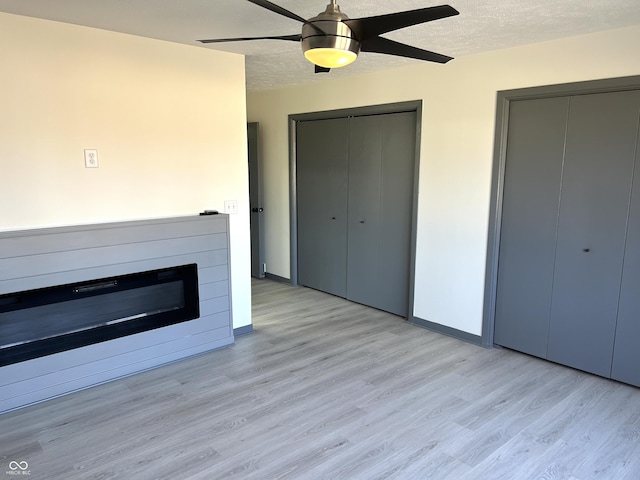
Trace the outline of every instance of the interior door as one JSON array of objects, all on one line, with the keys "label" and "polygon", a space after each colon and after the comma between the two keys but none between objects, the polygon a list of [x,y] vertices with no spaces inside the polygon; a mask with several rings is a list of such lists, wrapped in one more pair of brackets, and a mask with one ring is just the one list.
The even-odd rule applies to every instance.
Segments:
[{"label": "interior door", "polygon": [[498,272],[494,338],[494,343],[546,359],[555,257],[557,226],[567,113],[569,106],[569,98],[555,98],[514,101],[510,104],[503,200]]},{"label": "interior door", "polygon": [[262,187],[260,173],[258,135],[259,131],[259,127],[258,123],[248,123],[247,128],[249,174],[250,218],[251,244],[251,276],[258,278],[265,278],[265,266],[264,223],[264,209],[262,203]]},{"label": "interior door", "polygon": [[416,137],[416,111],[297,122],[298,280],[300,284],[340,296],[350,300],[403,316],[408,316],[411,239]]},{"label": "interior door", "polygon": [[640,126],[639,126],[636,143],[636,157],[627,235],[619,306],[611,377],[640,387],[640,385],[640,259]]},{"label": "interior door", "polygon": [[297,151],[298,253],[298,280],[300,284],[346,298],[347,258],[347,171],[349,132],[349,118],[334,119],[304,121],[298,123],[296,139]]},{"label": "interior door", "polygon": [[640,356],[636,352],[640,329],[637,325],[638,297],[640,254],[637,244],[640,233],[640,205],[637,213],[630,201],[637,148],[640,110],[640,91],[628,91],[531,100],[513,101],[510,105],[499,260],[494,341],[499,344],[606,377],[612,376],[612,360],[620,378],[633,378]]},{"label": "interior door", "polygon": [[638,124],[639,102],[638,92],[615,92],[572,97],[568,116],[554,277],[549,332],[548,359],[603,376],[610,376],[621,282]]},{"label": "interior door", "polygon": [[548,359],[603,376],[610,376],[621,282],[634,160],[638,127],[638,92],[616,92],[575,96],[571,98],[567,128],[558,229],[558,236],[549,332]]},{"label": "interior door", "polygon": [[382,115],[355,117],[351,119],[349,151],[349,187],[347,293],[348,299],[406,317],[408,301],[414,170],[415,164],[415,111]]}]

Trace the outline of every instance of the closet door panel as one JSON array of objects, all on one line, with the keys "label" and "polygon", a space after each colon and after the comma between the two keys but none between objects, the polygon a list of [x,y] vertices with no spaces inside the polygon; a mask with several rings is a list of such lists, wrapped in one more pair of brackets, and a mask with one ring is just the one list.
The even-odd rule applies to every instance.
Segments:
[{"label": "closet door panel", "polygon": [[351,300],[403,316],[407,315],[409,279],[410,246],[413,200],[413,181],[415,162],[415,112],[400,113],[352,118],[350,131],[349,180],[348,277],[347,297]]},{"label": "closet door panel", "polygon": [[404,317],[408,315],[411,236],[411,229],[413,213],[413,188],[414,182],[416,137],[415,139],[416,112],[407,112],[385,116],[382,142],[381,191],[380,215],[382,227],[379,234],[380,253],[379,260],[381,276],[378,300],[383,309]]},{"label": "closet door panel", "polygon": [[494,343],[540,357],[546,357],[554,266],[558,211],[566,124],[569,102],[568,98],[553,98],[510,102],[509,124],[503,197],[501,235],[499,256],[494,339]]},{"label": "closet door panel", "polygon": [[346,297],[347,235],[347,175],[349,132],[349,122],[347,118],[308,121],[300,122],[297,126],[297,179],[298,223],[298,278],[300,284],[342,297]]},{"label": "closet door panel", "polygon": [[637,135],[636,155],[629,220],[623,268],[622,284],[621,288],[611,377],[640,387],[640,150],[640,128]]},{"label": "closet door panel", "polygon": [[636,141],[638,109],[636,92],[617,92],[612,93],[576,96],[571,98],[567,130],[564,166],[558,227],[558,233],[547,359],[604,376],[610,376],[625,240]]},{"label": "closet door panel", "polygon": [[351,117],[350,134],[349,163],[348,227],[347,298],[355,302],[378,307],[380,238],[379,234],[381,227],[380,211],[383,116]]}]

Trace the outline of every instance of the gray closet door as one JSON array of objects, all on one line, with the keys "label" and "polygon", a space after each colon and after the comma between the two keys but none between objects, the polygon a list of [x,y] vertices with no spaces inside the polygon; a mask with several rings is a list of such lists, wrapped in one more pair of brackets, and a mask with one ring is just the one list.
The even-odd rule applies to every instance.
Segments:
[{"label": "gray closet door", "polygon": [[407,316],[413,189],[413,179],[415,152],[415,134],[416,112],[400,113],[352,118],[350,131],[349,174],[347,299],[403,316]]},{"label": "gray closet door", "polygon": [[416,137],[416,112],[399,113],[299,122],[297,128],[298,267],[299,284],[341,296],[350,300],[404,316],[408,315],[409,278]]},{"label": "gray closet door", "polygon": [[298,279],[300,284],[336,295],[345,297],[347,292],[346,284],[347,250],[347,162],[349,135],[349,120],[345,118],[298,122],[297,128],[297,153],[298,249]]},{"label": "gray closet door", "polygon": [[557,220],[566,122],[569,102],[569,98],[554,98],[510,102],[509,127],[507,142],[507,160],[505,168],[501,237],[499,255],[494,338],[495,343],[540,357],[546,358],[555,255]]},{"label": "gray closet door", "polygon": [[638,92],[617,92],[613,93],[575,96],[571,98],[567,128],[560,208],[558,220],[558,232],[547,359],[604,376],[610,376],[625,244],[627,222],[638,126]]},{"label": "gray closet door", "polygon": [[[507,146],[495,321],[495,343],[600,375],[615,378],[640,386],[640,352],[637,341],[640,337],[640,184],[637,161],[640,113],[640,91],[629,91],[511,102]],[[632,196],[632,178],[635,170],[636,178]]]},{"label": "gray closet door", "polygon": [[632,193],[625,252],[622,281],[618,311],[618,315],[611,377],[640,387],[640,128],[639,126],[636,138],[636,155]]},{"label": "gray closet door", "polygon": [[382,146],[382,173],[380,215],[382,222],[379,238],[380,252],[379,258],[380,274],[379,293],[378,297],[380,308],[404,317],[408,317],[411,258],[411,239],[413,220],[414,185],[416,161],[416,135],[417,113],[413,111],[385,116]]}]

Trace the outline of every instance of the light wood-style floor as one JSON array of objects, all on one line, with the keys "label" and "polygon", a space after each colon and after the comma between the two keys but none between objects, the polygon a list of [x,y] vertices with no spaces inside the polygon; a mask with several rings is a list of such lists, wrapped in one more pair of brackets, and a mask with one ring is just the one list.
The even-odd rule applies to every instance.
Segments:
[{"label": "light wood-style floor", "polygon": [[6,472],[10,461],[28,461],[32,479],[312,479],[435,479],[439,480],[516,479],[619,480],[640,478],[640,389],[603,379],[507,350],[481,348],[409,325],[399,318],[305,288],[293,288],[266,280],[253,283],[254,334],[237,339],[237,345],[0,416],[0,479]]}]

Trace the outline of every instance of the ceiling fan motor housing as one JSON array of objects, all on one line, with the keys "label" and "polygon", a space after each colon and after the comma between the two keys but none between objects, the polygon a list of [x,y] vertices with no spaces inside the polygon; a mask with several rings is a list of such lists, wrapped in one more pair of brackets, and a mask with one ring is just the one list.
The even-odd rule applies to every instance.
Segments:
[{"label": "ceiling fan motor housing", "polygon": [[[306,58],[317,65],[328,68],[334,68],[351,63],[357,56],[360,51],[360,43],[349,26],[342,21],[349,18],[342,13],[336,4],[330,4],[325,11],[310,19],[303,25],[301,46]],[[337,60],[339,64],[333,63],[333,59],[327,59],[331,63],[322,64],[323,60],[320,56],[320,52],[328,53],[338,51],[344,54]],[[315,50],[318,55],[313,55]]]}]

